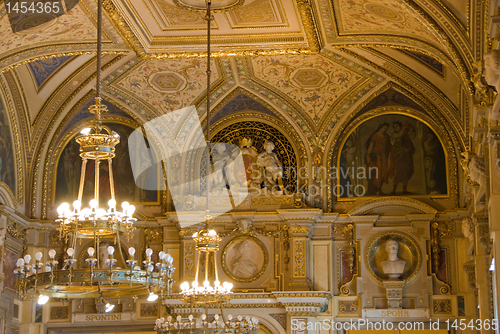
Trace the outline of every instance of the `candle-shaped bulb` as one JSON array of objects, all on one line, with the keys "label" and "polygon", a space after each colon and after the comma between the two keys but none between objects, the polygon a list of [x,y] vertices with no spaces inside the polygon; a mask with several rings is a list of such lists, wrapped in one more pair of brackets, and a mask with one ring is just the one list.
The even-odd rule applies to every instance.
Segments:
[{"label": "candle-shaped bulb", "polygon": [[88,255],[92,258],[93,257],[95,253],[95,249],[93,247],[89,247],[87,250]]}]

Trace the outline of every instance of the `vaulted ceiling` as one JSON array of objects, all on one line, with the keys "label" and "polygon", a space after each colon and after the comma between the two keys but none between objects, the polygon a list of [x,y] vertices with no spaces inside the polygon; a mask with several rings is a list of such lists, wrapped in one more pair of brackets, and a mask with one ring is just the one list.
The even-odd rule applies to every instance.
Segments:
[{"label": "vaulted ceiling", "polygon": [[[229,12],[214,14],[212,36],[213,61],[211,101],[214,115],[237,94],[244,94],[270,110],[281,119],[290,123],[311,149],[328,147],[340,126],[376,96],[391,88],[401,92],[446,127],[459,146],[468,146],[471,78],[481,61],[485,42],[484,34],[486,3],[480,0],[246,0],[242,5]],[[59,17],[49,14],[22,16],[8,15],[2,3],[0,14],[0,65],[2,96],[15,120],[13,124],[23,162],[22,177],[35,188],[21,191],[32,203],[26,203],[28,213],[40,211],[32,195],[44,185],[40,174],[47,157],[73,117],[91,100],[95,83],[96,1],[80,0],[71,10]],[[203,114],[206,94],[206,23],[200,13],[178,5],[183,0],[105,0],[103,96],[139,123],[186,106],[196,105]],[[73,0],[64,0],[66,7]]]}]

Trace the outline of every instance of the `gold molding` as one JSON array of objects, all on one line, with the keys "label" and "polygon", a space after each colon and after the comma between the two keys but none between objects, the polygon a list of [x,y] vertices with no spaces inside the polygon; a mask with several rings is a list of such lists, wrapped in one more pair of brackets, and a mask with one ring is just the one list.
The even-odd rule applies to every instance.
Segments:
[{"label": "gold molding", "polygon": [[[20,137],[19,132],[18,125],[16,121],[17,120],[11,98],[9,94],[3,78],[0,78],[0,97],[2,97],[2,101],[6,101],[6,105],[4,107],[9,118],[10,128],[12,132],[11,136],[13,140],[14,146],[13,148],[16,159],[16,164],[17,176],[15,181],[17,200],[13,200],[15,206],[18,203],[16,202],[23,203],[24,195],[23,197],[24,189],[24,167],[22,163],[21,152],[25,151],[21,147]],[[15,192],[11,189],[10,189],[12,194]],[[10,187],[5,187],[8,189]]]}]

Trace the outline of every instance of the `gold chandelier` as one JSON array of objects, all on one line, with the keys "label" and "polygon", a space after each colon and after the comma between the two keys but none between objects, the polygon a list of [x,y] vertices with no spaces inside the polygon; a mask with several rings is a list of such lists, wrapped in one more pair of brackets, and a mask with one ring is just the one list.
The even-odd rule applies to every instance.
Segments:
[{"label": "gold chandelier", "polygon": [[[43,254],[39,251],[35,256],[35,263],[31,264],[31,256],[27,255],[17,260],[17,269],[13,272],[18,276],[17,292],[22,299],[28,294],[38,297],[38,304],[45,304],[50,297],[70,299],[75,298],[97,298],[97,305],[102,307],[105,313],[110,311],[114,306],[106,302],[108,297],[136,296],[149,294],[148,301],[155,301],[160,296],[171,294],[173,281],[172,276],[174,269],[172,256],[163,252],[158,253],[159,261],[155,264],[152,260],[153,251],[149,248],[145,250],[145,259],[140,267],[135,257],[136,250],[132,247],[128,248],[129,257],[126,261],[127,269],[116,268],[117,261],[114,257],[115,249],[112,245],[107,248],[108,258],[103,261],[100,255],[100,243],[102,238],[116,238],[117,245],[121,245],[120,239],[123,235],[130,238],[134,229],[133,223],[137,220],[133,217],[136,208],[127,202],[121,204],[122,211],[117,210],[115,195],[112,165],[112,160],[115,156],[115,147],[120,141],[120,136],[102,123],[101,117],[108,109],[103,103],[100,95],[101,77],[102,32],[102,0],[98,0],[98,7],[97,78],[95,103],[88,110],[96,116],[92,126],[83,130],[75,139],[80,146],[80,155],[82,163],[78,197],[73,203],[73,210],[67,202],[62,204],[57,208],[60,236],[69,242],[70,246],[66,251],[66,259],[59,270],[55,249],[48,252],[49,259],[46,263],[42,261]],[[110,198],[106,209],[101,207],[99,195],[99,171],[102,161],[109,165],[109,176]],[[94,161],[94,197],[89,203],[89,207],[81,208],[88,160]],[[81,238],[93,240],[93,246],[87,249],[88,257],[85,261],[88,269],[75,268],[75,257],[76,241]],[[121,255],[121,246],[117,248]]]}]

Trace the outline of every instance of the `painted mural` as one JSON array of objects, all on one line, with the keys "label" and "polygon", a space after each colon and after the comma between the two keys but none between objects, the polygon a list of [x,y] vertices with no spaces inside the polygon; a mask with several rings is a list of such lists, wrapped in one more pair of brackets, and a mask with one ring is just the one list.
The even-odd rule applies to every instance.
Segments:
[{"label": "painted mural", "polygon": [[5,109],[2,101],[0,99],[0,182],[6,183],[13,193],[15,190],[15,159],[11,134],[10,128],[8,120],[8,116]]},{"label": "painted mural", "polygon": [[[128,138],[134,129],[126,125],[115,123],[104,123],[120,135],[120,142],[116,147],[116,155],[113,161],[113,176],[117,202],[122,203],[123,201],[136,202],[158,202],[158,191],[154,191],[144,190],[136,186],[133,176],[131,161],[129,153]],[[66,145],[59,159],[57,166],[55,197],[54,206],[61,204],[77,197],[80,179],[81,166],[82,162],[79,156],[79,146],[74,139],[75,135]],[[101,205],[106,206],[110,197],[109,174],[109,166],[106,161],[102,161],[99,169],[100,199]],[[93,198],[94,180],[94,175],[95,165],[93,161],[88,161],[86,170],[84,190],[82,202],[87,203]]]},{"label": "painted mural", "polygon": [[56,57],[45,59],[38,60],[28,63],[30,69],[37,84],[37,87],[41,87],[58,69],[70,60],[73,56],[66,56],[62,57]]},{"label": "painted mural", "polygon": [[414,118],[398,114],[386,114],[369,119],[357,126],[345,141],[342,147],[336,172],[339,182],[335,188],[335,196],[342,197],[412,195],[447,195],[446,161],[444,150],[436,134],[424,123]]}]

